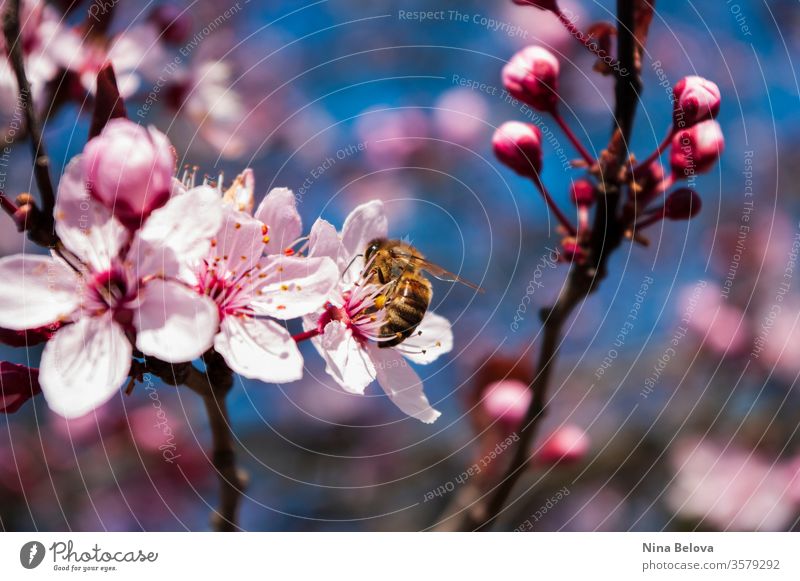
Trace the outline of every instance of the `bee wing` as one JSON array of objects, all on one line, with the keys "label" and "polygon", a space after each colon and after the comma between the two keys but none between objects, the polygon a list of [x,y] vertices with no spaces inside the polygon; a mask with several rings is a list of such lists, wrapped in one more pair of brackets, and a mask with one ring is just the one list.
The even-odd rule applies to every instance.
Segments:
[{"label": "bee wing", "polygon": [[443,281],[461,283],[481,293],[485,293],[484,289],[473,283],[464,279],[440,266],[428,261],[421,257],[400,251],[394,251],[394,255],[398,258],[405,260],[426,271],[436,278]]}]

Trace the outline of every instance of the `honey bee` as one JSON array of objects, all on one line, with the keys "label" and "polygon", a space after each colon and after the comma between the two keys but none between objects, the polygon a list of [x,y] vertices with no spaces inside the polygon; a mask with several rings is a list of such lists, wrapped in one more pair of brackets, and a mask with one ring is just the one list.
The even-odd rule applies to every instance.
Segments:
[{"label": "honey bee", "polygon": [[462,283],[479,292],[484,292],[480,287],[426,260],[416,248],[403,241],[378,238],[369,242],[364,254],[366,269],[364,276],[366,282],[381,285],[388,285],[385,291],[376,301],[377,309],[385,306],[386,321],[381,328],[380,337],[389,339],[378,343],[379,347],[386,348],[398,345],[412,335],[422,320],[430,304],[432,293],[432,284],[423,273],[424,271],[441,280]]}]

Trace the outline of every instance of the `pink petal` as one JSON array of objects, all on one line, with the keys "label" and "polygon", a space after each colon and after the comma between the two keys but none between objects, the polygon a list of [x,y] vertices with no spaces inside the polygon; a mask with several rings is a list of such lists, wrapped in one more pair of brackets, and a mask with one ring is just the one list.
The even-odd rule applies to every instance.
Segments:
[{"label": "pink petal", "polygon": [[322,308],[329,295],[339,281],[339,270],[330,258],[314,258],[274,256],[267,259],[263,269],[266,277],[260,280],[263,284],[259,289],[260,293],[254,296],[251,305],[256,313],[284,320],[291,319],[312,313]]},{"label": "pink petal", "polygon": [[111,211],[92,198],[86,190],[81,157],[77,156],[70,161],[59,183],[55,209],[56,231],[66,247],[96,271],[106,270],[110,265],[112,259],[118,256],[122,247],[128,239],[128,231],[117,219],[112,216]]},{"label": "pink petal", "polygon": [[343,270],[346,268],[348,259],[340,238],[334,226],[322,218],[316,220],[310,231],[309,240],[308,257],[329,257]]},{"label": "pink petal", "polygon": [[363,253],[368,243],[375,238],[384,238],[388,236],[388,222],[384,212],[383,203],[377,199],[356,207],[346,218],[342,231],[342,242],[347,253],[351,258],[357,254]]},{"label": "pink petal", "polygon": [[370,343],[369,349],[377,374],[377,380],[386,393],[399,409],[409,416],[414,417],[425,423],[433,423],[442,414],[433,409],[424,393],[421,380],[405,359],[391,349],[382,349]]},{"label": "pink petal", "polygon": [[372,360],[366,352],[353,337],[352,332],[339,321],[334,321],[325,326],[324,334],[311,340],[326,363],[326,372],[347,392],[361,395],[376,376],[375,366]]},{"label": "pink petal", "polygon": [[[318,219],[312,227],[309,237],[308,257],[329,257],[335,262],[341,275],[341,279],[337,287],[346,287],[352,284],[359,276],[363,268],[363,259],[348,256],[340,237],[334,226],[323,219]],[[341,293],[334,291],[329,298],[335,304],[339,304],[341,300]]]},{"label": "pink petal", "polygon": [[293,192],[286,188],[273,188],[262,201],[255,213],[255,218],[267,225],[270,238],[269,253],[281,253],[301,236],[302,228],[302,222],[296,207],[296,200]]},{"label": "pink petal", "polygon": [[215,338],[214,347],[224,358],[233,371],[245,377],[269,383],[285,383],[301,379],[303,372],[303,359],[293,338],[284,327],[275,321],[245,317],[228,316],[223,319],[220,332]]},{"label": "pink petal", "polygon": [[190,361],[198,357],[211,347],[219,324],[217,307],[211,299],[201,295],[177,282],[154,279],[146,284],[140,294],[141,303],[135,314],[134,323],[137,329],[136,347],[144,353],[173,363]]},{"label": "pink petal", "polygon": [[419,364],[427,364],[435,361],[438,357],[451,351],[453,347],[453,335],[451,325],[448,319],[428,311],[413,335],[394,348],[405,357]]},{"label": "pink petal", "polygon": [[69,317],[78,307],[80,303],[79,290],[82,284],[79,277],[61,261],[46,256],[26,255],[15,255],[0,259],[0,326],[7,329],[18,330],[37,328]]},{"label": "pink petal", "polygon": [[132,348],[121,327],[114,322],[110,314],[99,317],[83,317],[74,324],[62,327],[46,345],[41,359],[40,382],[46,401],[54,412],[67,418],[75,418],[86,414],[109,400],[118,390],[126,380],[130,367]]},{"label": "pink petal", "polygon": [[230,205],[226,205],[221,210],[223,214],[222,224],[214,239],[214,245],[209,255],[212,262],[217,264],[217,270],[221,272],[241,273],[256,266],[263,253],[274,246],[270,243],[264,243],[264,237],[263,224],[246,213],[235,210]]},{"label": "pink petal", "polygon": [[155,27],[148,24],[142,24],[127,29],[116,36],[108,53],[108,59],[112,61],[120,79],[129,76],[132,84],[128,87],[120,86],[120,90],[124,99],[133,94],[138,86],[141,78],[151,79],[155,80],[163,71],[164,63],[167,59],[159,34]]},{"label": "pink petal", "polygon": [[136,266],[141,277],[148,274],[166,276],[189,275],[189,265],[193,265],[206,256],[211,244],[211,240],[218,232],[222,223],[222,204],[218,191],[206,185],[190,189],[186,194],[171,198],[168,203],[151,214],[134,240],[129,256]]}]

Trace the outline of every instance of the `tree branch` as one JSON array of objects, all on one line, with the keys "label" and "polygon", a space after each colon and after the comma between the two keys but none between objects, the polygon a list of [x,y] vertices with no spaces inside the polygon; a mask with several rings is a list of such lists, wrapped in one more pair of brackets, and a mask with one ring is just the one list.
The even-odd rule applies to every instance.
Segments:
[{"label": "tree branch", "polygon": [[206,373],[199,372],[191,363],[170,364],[154,358],[147,358],[144,364],[132,370],[132,376],[145,371],[154,374],[167,384],[177,386],[186,386],[202,398],[209,420],[212,437],[212,462],[217,474],[220,486],[220,498],[219,507],[212,516],[212,525],[215,531],[219,532],[240,530],[238,523],[238,510],[242,495],[247,483],[247,474],[237,468],[232,431],[227,406],[227,395],[233,385],[233,374],[220,355],[212,350],[203,357],[206,367]]},{"label": "tree branch", "polygon": [[49,171],[49,161],[43,144],[42,131],[36,115],[30,84],[25,72],[21,38],[20,15],[20,0],[8,0],[3,25],[9,59],[18,85],[20,100],[24,107],[27,128],[31,139],[34,173],[41,198],[41,212],[38,218],[38,222],[30,231],[31,238],[38,243],[53,247],[57,240],[55,236],[53,212],[55,203],[55,194]]},{"label": "tree branch", "polygon": [[531,385],[532,398],[521,426],[519,441],[515,443],[512,459],[500,480],[484,497],[488,499],[475,505],[464,513],[461,530],[487,530],[500,515],[515,485],[527,466],[530,455],[530,449],[546,413],[547,393],[553,368],[557,360],[562,339],[563,326],[577,305],[596,290],[598,284],[606,275],[606,264],[609,256],[620,244],[624,236],[624,229],[617,212],[623,180],[621,169],[628,163],[628,146],[641,88],[636,52],[637,48],[634,32],[637,0],[617,0],[619,72],[616,77],[615,90],[615,124],[608,149],[601,158],[599,166],[599,179],[602,198],[598,204],[587,259],[584,263],[573,265],[566,283],[554,306],[543,311],[544,336],[538,362],[538,371]]},{"label": "tree branch", "polygon": [[203,400],[209,420],[212,437],[212,462],[217,474],[220,486],[220,500],[218,509],[212,516],[212,525],[216,532],[227,532],[241,530],[238,524],[238,511],[242,495],[247,484],[247,474],[237,468],[233,436],[227,406],[227,395],[232,386],[233,378],[232,373],[220,355],[212,350],[204,356],[207,371],[204,375],[192,366],[185,381],[186,385],[203,396]]}]

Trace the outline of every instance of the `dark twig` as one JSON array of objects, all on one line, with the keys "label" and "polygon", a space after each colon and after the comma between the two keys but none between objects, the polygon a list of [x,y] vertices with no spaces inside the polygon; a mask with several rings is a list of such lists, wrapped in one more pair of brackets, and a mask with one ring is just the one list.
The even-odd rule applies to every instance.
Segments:
[{"label": "dark twig", "polygon": [[53,213],[55,202],[55,194],[49,171],[49,159],[44,148],[41,128],[37,119],[30,84],[25,72],[21,39],[20,14],[20,0],[8,0],[3,25],[9,59],[19,88],[20,99],[24,107],[26,124],[31,140],[31,144],[34,161],[34,173],[41,198],[41,212],[38,223],[30,231],[31,238],[37,242],[49,246],[54,246],[56,242]]},{"label": "dark twig", "polygon": [[610,254],[623,241],[625,225],[620,221],[617,211],[623,179],[621,170],[628,161],[628,145],[641,88],[637,61],[634,31],[636,0],[617,0],[618,34],[618,53],[621,71],[627,71],[617,75],[615,89],[615,124],[611,141],[599,164],[599,175],[603,197],[598,204],[586,262],[573,264],[568,280],[554,306],[543,311],[544,333],[538,364],[538,371],[530,387],[533,396],[521,426],[519,441],[515,445],[512,459],[498,484],[485,495],[485,502],[478,502],[465,512],[460,530],[486,530],[496,521],[529,460],[531,447],[546,412],[547,392],[553,367],[556,363],[562,338],[563,326],[577,305],[597,288],[598,283],[606,276],[606,264]]},{"label": "dark twig", "polygon": [[192,367],[184,383],[195,391],[202,394],[212,433],[212,460],[220,485],[220,500],[218,509],[212,516],[212,524],[215,531],[220,532],[240,531],[238,524],[238,512],[243,492],[247,482],[247,475],[237,468],[234,444],[227,406],[227,395],[232,385],[232,373],[223,360],[216,352],[211,351],[204,358],[206,365],[206,374],[201,373]]},{"label": "dark twig", "polygon": [[227,395],[233,384],[232,372],[227,366],[221,356],[212,350],[203,357],[206,367],[206,373],[199,372],[191,363],[171,364],[154,358],[148,357],[144,363],[135,365],[131,372],[132,377],[148,372],[154,374],[168,385],[185,386],[200,396],[203,400],[208,417],[212,436],[212,460],[220,485],[220,500],[218,509],[212,516],[212,527],[219,532],[239,530],[238,521],[238,510],[243,492],[247,482],[247,475],[236,467],[235,450],[227,406]]}]

